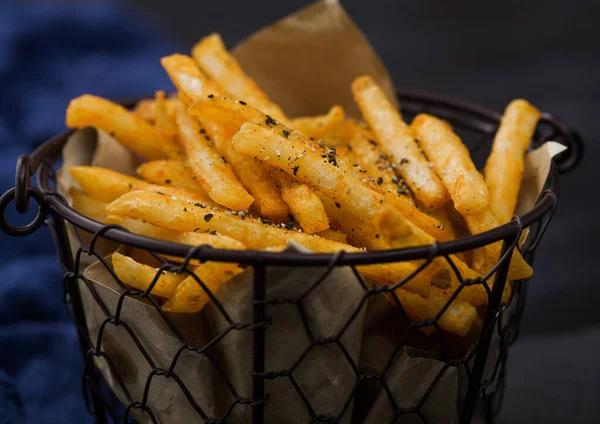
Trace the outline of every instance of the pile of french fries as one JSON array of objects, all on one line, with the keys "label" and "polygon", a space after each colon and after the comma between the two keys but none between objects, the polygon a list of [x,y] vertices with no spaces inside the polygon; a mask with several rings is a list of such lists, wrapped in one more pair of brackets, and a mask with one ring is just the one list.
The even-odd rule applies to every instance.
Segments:
[{"label": "pile of french fries", "polygon": [[[177,90],[172,96],[158,90],[155,99],[143,100],[131,111],[100,97],[84,95],[71,101],[65,117],[70,128],[94,127],[107,133],[146,161],[138,169],[139,178],[92,166],[77,166],[69,169],[80,189],[70,190],[73,208],[100,222],[120,225],[136,234],[194,246],[206,244],[223,249],[282,250],[291,240],[315,252],[381,250],[426,245],[486,231],[509,221],[514,212],[524,165],[524,157],[541,113],[525,100],[515,100],[507,106],[483,175],[476,169],[464,144],[448,123],[433,116],[421,113],[409,125],[370,76],[359,76],[350,86],[365,123],[345,117],[343,108],[335,104],[325,115],[291,118],[259,88],[227,50],[218,34],[211,34],[195,45],[190,56],[175,54],[160,60]],[[486,276],[500,257],[500,242],[467,253],[436,259],[395,292],[412,320],[434,319],[461,283],[454,270],[466,280]],[[162,299],[165,312],[198,313],[211,299],[194,277],[164,271],[157,277],[156,266],[116,253],[112,257],[113,270],[127,286],[147,290]],[[478,319],[477,308],[486,305],[488,296],[486,288],[477,284],[464,287],[438,321],[441,329],[464,337]],[[418,261],[357,266],[357,271],[374,284],[392,285],[415,272],[422,262]],[[236,263],[192,263],[194,274],[212,291],[243,270]],[[510,281],[531,276],[532,270],[515,249],[509,272]]]}]

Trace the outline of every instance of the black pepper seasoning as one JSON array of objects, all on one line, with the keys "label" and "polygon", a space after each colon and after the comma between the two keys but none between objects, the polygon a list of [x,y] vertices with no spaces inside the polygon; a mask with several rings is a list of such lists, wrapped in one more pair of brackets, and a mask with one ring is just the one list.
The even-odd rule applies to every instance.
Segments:
[{"label": "black pepper seasoning", "polygon": [[282,132],[283,136],[287,139],[291,133],[291,132],[285,129],[283,129]]},{"label": "black pepper seasoning", "polygon": [[239,104],[241,104],[245,106],[246,104],[247,106],[247,103],[241,100],[239,100]]},{"label": "black pepper seasoning", "polygon": [[208,213],[210,214],[205,214],[204,216],[204,220],[205,222],[209,222],[213,217],[215,215]]},{"label": "black pepper seasoning", "polygon": [[293,166],[293,175],[296,176],[299,169],[299,166],[295,166],[294,168]]},{"label": "black pepper seasoning", "polygon": [[268,115],[266,115],[265,124],[269,126],[276,125],[277,123],[273,118]]}]

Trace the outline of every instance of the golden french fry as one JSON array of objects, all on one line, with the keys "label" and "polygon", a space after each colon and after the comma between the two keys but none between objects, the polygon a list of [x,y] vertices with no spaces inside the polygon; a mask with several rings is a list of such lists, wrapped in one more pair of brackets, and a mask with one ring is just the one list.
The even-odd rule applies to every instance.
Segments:
[{"label": "golden french fry", "polygon": [[448,123],[430,115],[420,114],[414,120],[411,126],[419,140],[419,144],[426,154],[451,195],[455,208],[462,214],[471,214],[482,210],[488,206],[489,200],[488,190],[483,177],[476,168],[470,157],[469,151],[452,129]]},{"label": "golden french fry", "polygon": [[222,95],[222,88],[218,86],[215,82],[208,79],[198,67],[195,61],[189,56],[177,54],[161,58],[161,64],[178,90],[194,101],[209,96]]},{"label": "golden french fry", "polygon": [[310,187],[305,184],[298,182],[287,174],[277,169],[273,169],[271,174],[276,181],[281,191],[282,198],[289,207],[290,212],[298,222],[303,230],[308,234],[312,234],[324,231],[329,228],[329,220],[323,204],[319,198]]},{"label": "golden french fry", "polygon": [[212,34],[199,41],[192,49],[192,55],[199,64],[203,71],[220,84],[229,93],[236,98],[246,102],[261,111],[280,121],[286,121],[286,118],[279,106],[270,101],[267,96],[253,80],[245,74],[237,61],[227,50],[219,34]]},{"label": "golden french fry", "polygon": [[192,169],[191,169],[182,162],[173,160],[158,160],[145,163],[138,167],[137,171],[140,176],[150,183],[169,186],[193,192],[200,193],[205,199],[209,199],[209,196],[199,183]]},{"label": "golden french fry", "polygon": [[[390,205],[384,205],[380,210],[375,220],[375,225],[381,235],[389,244],[393,248],[402,248],[416,246],[431,245],[436,241],[433,237],[413,224],[400,213],[397,209]],[[422,271],[432,278],[432,284],[446,291],[453,293],[460,286],[460,281],[448,261],[442,257],[436,257],[426,269]],[[459,299],[467,301],[477,307],[487,302],[487,293],[481,285],[471,285],[463,288],[458,296]],[[473,270],[454,254],[448,256],[455,265],[463,280],[473,280],[481,276]]]},{"label": "golden french fry", "polygon": [[166,271],[161,271],[157,280],[156,277],[160,270],[155,268],[139,263],[128,257],[116,252],[112,254],[112,261],[113,269],[121,281],[125,284],[139,290],[146,290],[156,278],[156,283],[152,288],[151,293],[161,297],[167,298],[171,296],[179,284],[185,279],[185,275]]},{"label": "golden french fry", "polygon": [[71,128],[95,127],[109,133],[126,147],[148,160],[160,159],[166,156],[163,150],[164,141],[157,133],[152,125],[134,113],[115,103],[97,96],[83,95],[71,101],[66,111],[66,125]]},{"label": "golden french fry", "polygon": [[154,99],[143,99],[138,102],[135,106],[132,113],[134,113],[143,119],[151,123],[154,123],[155,116],[156,102]]},{"label": "golden french fry", "polygon": [[[462,214],[471,233],[476,234],[498,227],[500,223],[487,203],[481,199],[487,199],[487,188],[482,176],[478,172],[470,158],[468,151],[459,138],[453,131],[450,125],[432,116],[421,114],[414,119],[413,126],[420,139],[421,144],[437,171],[442,176],[442,180],[446,183],[456,209]],[[530,277],[533,272],[531,268],[516,249],[513,254],[509,272],[509,279],[514,280]],[[501,251],[501,241],[485,246],[491,261],[485,267],[488,271],[498,259]],[[450,169],[454,169],[459,176],[451,175]]]},{"label": "golden french fry", "polygon": [[321,201],[332,224],[337,228],[343,231],[347,236],[348,241],[350,245],[371,250],[388,250],[390,247],[381,236],[371,221],[367,222],[356,217],[345,210],[338,207],[332,199],[325,195],[318,193]]},{"label": "golden french fry", "polygon": [[334,230],[330,228],[330,229],[325,230],[315,234],[318,236],[329,240],[330,240],[346,244],[348,243],[346,234],[340,231]]},{"label": "golden french fry", "polygon": [[249,156],[240,153],[235,150],[231,142],[231,134],[222,126],[216,123],[210,122],[206,122],[206,128],[212,137],[216,150],[224,157],[238,179],[252,196],[255,201],[254,206],[261,215],[270,219],[278,221],[287,221],[289,217],[289,211],[288,206],[284,200],[276,183],[272,179],[267,169],[263,163]]},{"label": "golden french fry", "polygon": [[386,203],[392,205],[417,226],[425,231],[439,241],[446,241],[450,240],[450,233],[447,232],[442,224],[433,217],[422,212],[417,208],[408,196],[401,196],[396,193],[385,190],[370,176],[366,177],[360,169],[352,164],[344,154],[344,149],[340,148],[336,157],[337,166],[360,182],[366,187],[382,195]]},{"label": "golden french fry", "polygon": [[489,189],[489,200],[490,206],[498,218],[499,222],[503,224],[511,220],[516,206],[521,181],[524,168],[524,156],[529,146],[540,116],[540,111],[523,99],[513,100],[507,107],[493,142],[492,149],[485,167],[485,180]]},{"label": "golden french fry", "polygon": [[188,157],[189,163],[197,178],[199,183],[208,194],[212,200],[219,204],[235,210],[248,210],[254,199],[237,179],[230,167],[209,142],[209,137],[199,125],[183,108],[179,108],[176,117],[176,121],[179,128],[180,138]]},{"label": "golden french fry", "polygon": [[69,195],[71,196],[72,202],[71,206],[76,210],[82,214],[99,222],[103,223],[106,219],[104,209],[108,203],[104,201],[95,199],[83,192],[72,187],[69,191]]},{"label": "golden french fry", "polygon": [[402,119],[399,112],[387,98],[381,88],[367,75],[354,80],[352,87],[355,100],[359,107],[365,120],[371,127],[376,136],[376,140],[394,163],[397,170],[403,177],[415,196],[426,206],[434,209],[443,205],[448,199],[448,192],[419,149],[411,129]]},{"label": "golden french fry", "polygon": [[[193,276],[189,276],[179,284],[169,299],[162,305],[162,309],[169,312],[192,313],[200,312],[205,305],[210,301],[210,297]],[[244,270],[236,264],[216,262],[209,261],[196,267],[193,271],[196,275],[213,294],[216,294],[219,286]]]},{"label": "golden french fry", "polygon": [[239,241],[225,235],[190,231],[191,232],[182,232],[156,226],[146,222],[120,215],[110,214],[106,218],[106,223],[119,225],[136,234],[148,237],[192,246],[209,245],[215,248],[238,250],[245,250],[245,245]]},{"label": "golden french fry", "polygon": [[[138,102],[133,109],[133,113],[134,113],[150,123],[155,123],[155,118],[157,102],[156,99],[143,99]],[[168,116],[173,117],[174,115],[174,103],[178,100],[175,98],[168,97],[165,101]]]},{"label": "golden french fry", "polygon": [[[259,221],[250,217],[243,217],[223,211],[218,208],[208,208],[186,201],[143,191],[137,191],[125,194],[107,206],[106,210],[108,214],[122,215],[146,221],[154,225],[184,232],[196,230],[204,232],[215,231],[240,241],[251,249],[259,249],[280,248],[286,246],[289,241],[293,241],[315,252],[361,252],[361,250],[352,246],[317,237]],[[394,284],[411,274],[415,269],[415,265],[403,262],[388,264],[366,265],[356,267],[358,271],[369,278],[384,284]],[[408,290],[428,297],[430,287],[429,280],[418,274],[403,287]]]},{"label": "golden french fry", "polygon": [[377,210],[383,202],[383,196],[369,189],[327,160],[322,158],[320,154],[304,145],[290,138],[286,139],[269,130],[250,123],[244,123],[234,137],[232,141],[236,150],[255,157],[292,175],[302,182],[315,186],[324,194],[332,198],[341,208],[346,209],[355,216],[368,221],[374,218]]},{"label": "golden french fry", "polygon": [[160,135],[163,142],[163,149],[167,156],[172,159],[182,161],[186,159],[184,150],[178,140],[178,129],[173,116],[169,115],[164,91],[156,91],[156,99],[155,116],[154,120],[156,130]]},{"label": "golden french fry", "polygon": [[[261,124],[278,132],[285,137],[307,143],[306,139],[296,132],[280,124],[269,116],[249,106],[242,103],[221,98],[213,98],[199,101],[190,106],[189,112],[201,120],[218,123],[233,133],[237,132],[245,121]],[[282,197],[287,204],[292,214],[297,219],[304,231],[312,233],[328,229],[328,222],[327,217],[319,200],[309,186],[303,183],[299,184],[288,176],[269,166],[268,168],[272,177],[280,187]]]},{"label": "golden french fry", "polygon": [[334,128],[342,123],[344,119],[344,110],[340,105],[336,105],[331,108],[327,114],[315,116],[295,118],[290,122],[290,126],[296,130],[299,131],[309,137],[316,139],[318,139]]},{"label": "golden french fry", "polygon": [[[426,299],[420,296],[404,291],[395,291],[404,309],[409,317],[416,322],[421,322],[435,318],[444,307],[450,298],[439,291],[432,289],[430,296]],[[446,310],[439,318],[438,323],[441,329],[460,336],[463,336],[467,334],[477,317],[477,312],[475,308],[467,302],[455,299]]]},{"label": "golden french fry", "polygon": [[364,170],[368,176],[373,177],[382,190],[391,192],[407,198],[407,200],[412,200],[410,196],[410,191],[403,178],[397,175],[394,170],[395,166],[387,160],[387,156],[378,145],[368,130],[357,123],[353,121],[346,121],[339,127],[343,127],[348,134],[345,138],[349,147],[351,148],[351,156],[359,167],[359,171]]},{"label": "golden french fry", "polygon": [[145,181],[104,168],[91,166],[74,166],[69,169],[69,172],[73,177],[81,189],[92,198],[107,202],[111,202],[123,194],[131,191],[140,190],[144,190],[185,199],[200,201],[213,205],[212,201],[206,196],[199,192],[193,192],[177,188],[159,185],[151,184]]}]

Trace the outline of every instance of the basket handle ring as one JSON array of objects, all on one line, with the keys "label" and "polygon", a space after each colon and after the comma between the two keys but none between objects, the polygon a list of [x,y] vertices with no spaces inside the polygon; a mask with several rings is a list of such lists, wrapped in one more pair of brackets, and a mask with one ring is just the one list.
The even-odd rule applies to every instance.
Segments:
[{"label": "basket handle ring", "polygon": [[[18,159],[16,164],[15,179],[15,186],[3,194],[0,198],[0,229],[10,235],[15,236],[25,236],[34,232],[44,224],[48,211],[48,206],[44,194],[36,188],[29,186],[31,173],[30,158],[28,155],[21,155]],[[38,210],[35,218],[29,224],[22,226],[14,226],[8,223],[5,216],[6,209],[9,203],[14,199],[16,210],[21,214],[28,212],[30,196],[38,202]]]}]

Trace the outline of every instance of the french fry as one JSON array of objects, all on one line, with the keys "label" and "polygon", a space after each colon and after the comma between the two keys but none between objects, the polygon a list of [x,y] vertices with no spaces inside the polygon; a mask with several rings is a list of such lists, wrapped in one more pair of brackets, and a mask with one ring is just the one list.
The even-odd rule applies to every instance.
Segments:
[{"label": "french fry", "polygon": [[167,110],[167,105],[164,91],[157,91],[156,96],[155,119],[154,117],[155,128],[163,142],[163,150],[168,157],[175,160],[185,161],[185,153],[178,140],[178,129],[173,116],[170,116]]},{"label": "french fry", "polygon": [[443,205],[448,199],[448,192],[419,149],[411,129],[402,119],[398,111],[386,97],[381,88],[368,76],[356,78],[352,84],[352,92],[365,120],[371,127],[376,136],[376,140],[394,163],[415,196],[426,206],[434,209]]},{"label": "french fry", "polygon": [[[412,124],[421,141],[422,146],[438,173],[442,176],[442,180],[446,183],[456,209],[462,214],[471,233],[477,234],[497,227],[501,224],[488,205],[483,205],[481,198],[475,200],[476,196],[487,198],[487,188],[483,179],[476,169],[470,158],[468,151],[459,138],[452,130],[450,125],[432,116],[421,114],[415,118]],[[513,253],[509,271],[509,280],[515,280],[530,277],[533,272],[531,268],[524,260],[516,248]],[[502,242],[497,242],[484,247],[491,260],[484,267],[487,272],[499,258]],[[456,173],[464,177],[457,177],[450,174],[449,169],[456,169]],[[465,172],[469,173],[468,177]]]},{"label": "french fry", "polygon": [[464,215],[476,213],[487,207],[489,203],[489,193],[483,177],[476,168],[471,159],[469,152],[460,139],[452,130],[448,123],[430,115],[420,114],[414,120],[411,126],[420,141],[420,145],[426,154],[451,195],[455,209]]},{"label": "french fry", "polygon": [[[416,246],[430,245],[436,242],[434,238],[413,224],[391,205],[384,205],[380,210],[375,220],[375,225],[382,236],[389,244],[391,248],[402,248]],[[448,261],[442,257],[436,257],[423,272],[427,271],[432,279],[432,283],[442,289],[452,293],[460,286],[460,281]],[[483,287],[479,285],[464,286],[458,296],[459,299],[467,301],[477,307],[487,302],[487,293]],[[455,255],[451,254],[449,258],[454,263],[463,280],[473,280],[481,276],[473,270]]]},{"label": "french fry", "polygon": [[166,156],[163,150],[164,141],[157,133],[152,125],[134,113],[115,103],[97,96],[83,95],[71,101],[66,111],[66,125],[71,128],[95,127],[113,135],[121,144],[148,160],[162,159]]},{"label": "french fry", "polygon": [[[426,299],[414,294],[398,290],[396,293],[404,309],[409,317],[416,322],[421,322],[435,318],[444,307],[449,300],[448,296],[436,290],[432,290],[429,297]],[[477,317],[477,312],[475,308],[467,302],[455,299],[441,316],[438,321],[440,328],[451,333],[463,336],[468,333]]]},{"label": "french fry", "polygon": [[203,130],[196,121],[183,108],[179,108],[176,117],[176,121],[179,128],[180,138],[188,157],[189,163],[203,189],[207,192],[211,199],[219,204],[235,210],[248,210],[254,199],[237,179],[231,168],[212,146]]},{"label": "french fry", "polygon": [[319,198],[310,187],[305,184],[298,182],[287,174],[277,169],[272,169],[271,174],[276,181],[280,189],[282,198],[289,207],[290,212],[298,222],[303,230],[308,234],[312,234],[324,231],[329,228],[329,220],[323,204]]},{"label": "french fry", "polygon": [[154,123],[155,116],[156,102],[154,99],[145,99],[138,101],[133,110],[133,114],[134,113],[143,119],[151,123]]},{"label": "french fry", "polygon": [[237,61],[227,50],[219,34],[211,34],[198,42],[192,49],[192,55],[204,72],[217,82],[236,98],[246,102],[261,111],[277,120],[285,122],[286,118],[283,112],[276,104],[269,100],[267,96],[253,80],[245,74],[243,70]]},{"label": "french fry", "polygon": [[342,123],[344,119],[344,110],[340,105],[335,105],[329,110],[327,114],[308,117],[302,117],[293,119],[290,123],[291,127],[309,137],[316,139],[318,139],[334,128]]},{"label": "french fry", "polygon": [[507,106],[493,143],[491,152],[489,156],[484,170],[486,183],[489,189],[489,200],[490,206],[498,218],[499,222],[503,224],[511,220],[516,206],[520,185],[524,168],[524,156],[529,146],[540,116],[540,111],[523,99],[513,101]]},{"label": "french fry", "polygon": [[208,79],[201,71],[194,60],[189,56],[177,54],[161,58],[161,64],[166,71],[169,77],[179,91],[183,93],[193,101],[210,96],[222,95],[222,88],[218,86],[215,82]]},{"label": "french fry", "polygon": [[369,189],[321,156],[320,154],[312,150],[305,145],[296,142],[290,138],[286,139],[269,130],[250,123],[244,123],[234,137],[232,141],[236,150],[264,161],[270,165],[279,168],[303,182],[317,187],[324,194],[332,198],[341,208],[346,209],[356,217],[368,221],[374,219],[377,210],[383,202],[383,196]]},{"label": "french fry", "polygon": [[340,154],[336,156],[337,166],[356,179],[369,189],[382,195],[386,203],[393,206],[416,225],[441,242],[450,240],[451,233],[445,230],[445,228],[437,219],[418,210],[408,196],[401,196],[396,193],[385,190],[371,177],[366,177],[358,167],[354,167],[344,155],[344,149],[342,148],[337,150]]},{"label": "french fry", "polygon": [[340,231],[335,230],[331,229],[327,229],[318,233],[316,233],[316,235],[323,238],[341,243],[347,244],[347,238],[346,234]]},{"label": "french fry", "polygon": [[[208,208],[186,201],[143,191],[138,191],[125,194],[107,206],[106,210],[108,214],[122,215],[146,221],[156,226],[168,228],[173,230],[187,232],[195,230],[205,232],[215,231],[240,241],[251,249],[261,249],[280,248],[286,246],[289,241],[293,241],[315,252],[329,253],[342,251],[353,252],[363,251],[355,247],[291,230],[275,225],[264,223],[249,217],[243,218],[235,214],[227,213],[217,208]],[[359,272],[381,284],[394,284],[411,274],[416,269],[414,265],[406,262],[387,264],[365,265],[356,267]],[[418,273],[413,279],[403,286],[405,289],[427,297],[430,289],[429,280]]]},{"label": "french fry", "polygon": [[255,200],[254,206],[261,215],[270,219],[278,221],[287,221],[289,216],[289,211],[288,206],[284,200],[277,185],[270,176],[269,172],[263,163],[249,156],[240,153],[235,150],[231,142],[231,134],[222,126],[216,123],[208,122],[205,127],[212,137],[216,150],[224,157],[238,179]]},{"label": "french fry", "polygon": [[345,131],[349,133],[346,139],[348,144],[351,149],[351,155],[355,160],[356,164],[369,175],[373,177],[383,190],[398,194],[400,196],[405,196],[407,200],[411,200],[410,193],[408,187],[403,179],[394,172],[394,165],[387,161],[387,156],[376,143],[368,130],[357,123],[353,121],[345,121],[340,127],[346,127]]},{"label": "french fry", "polygon": [[[233,133],[237,133],[244,122],[248,121],[263,125],[274,130],[287,137],[307,143],[305,139],[301,138],[296,132],[284,126],[258,110],[239,102],[221,98],[213,98],[199,101],[190,106],[189,112],[201,120],[210,121],[217,123],[228,129]],[[293,216],[297,219],[304,231],[311,233],[322,231],[328,228],[328,219],[318,198],[314,195],[314,191],[306,184],[298,183],[292,178],[272,167],[267,167],[272,177],[279,186],[282,197],[287,204]]]},{"label": "french fry", "polygon": [[104,201],[95,199],[89,196],[83,192],[72,187],[69,191],[69,195],[71,196],[72,202],[71,206],[80,213],[99,222],[103,223],[106,219],[104,209],[108,203]]},{"label": "french fry", "polygon": [[[193,276],[189,276],[179,284],[169,299],[162,305],[162,309],[167,312],[194,313],[200,312],[205,305],[210,301],[210,297]],[[244,270],[236,264],[216,262],[209,261],[196,267],[193,271],[197,276],[213,294],[216,294],[219,286]]]},{"label": "french fry", "polygon": [[170,186],[191,192],[200,193],[205,199],[209,199],[209,196],[199,183],[192,169],[191,169],[182,162],[173,160],[158,160],[145,163],[138,167],[137,172],[143,179],[151,183],[156,184]]},{"label": "french fry", "polygon": [[[112,261],[113,269],[121,281],[127,285],[140,290],[146,290],[157,277],[158,269],[137,262],[131,258],[116,252],[112,254]],[[170,297],[174,292],[177,286],[185,279],[185,275],[166,271],[162,271],[152,288],[151,293],[158,296],[166,298]]]},{"label": "french fry", "polygon": [[120,196],[130,191],[140,190],[144,190],[185,199],[200,201],[213,205],[213,202],[206,196],[199,192],[193,192],[172,187],[151,184],[145,181],[104,168],[91,166],[74,166],[69,169],[69,172],[83,191],[92,198],[107,202],[111,202]]},{"label": "french fry", "polygon": [[326,212],[334,227],[343,231],[346,235],[349,243],[354,246],[365,248],[369,250],[385,250],[391,248],[380,235],[378,231],[371,221],[367,222],[354,216],[344,209],[337,207],[334,201],[328,196],[318,193]]},{"label": "french fry", "polygon": [[[372,221],[375,217],[379,208],[387,199],[417,225],[422,225],[429,229],[433,226],[437,232],[443,234],[443,230],[440,224],[432,218],[419,211],[409,202],[398,197],[382,195],[369,188],[338,167],[334,165],[332,159],[323,159],[321,154],[313,150],[305,144],[298,143],[290,137],[285,138],[265,128],[254,125],[250,123],[244,123],[232,140],[236,149],[248,155],[253,155],[271,165],[279,168],[303,182],[318,188],[321,192],[333,199],[338,207],[346,210],[357,218],[366,222]],[[446,240],[445,235],[437,236]]]},{"label": "french fry", "polygon": [[[155,120],[156,109],[157,103],[156,99],[143,99],[138,102],[133,109],[133,113],[137,115],[150,123],[154,124]],[[165,99],[167,112],[168,116],[172,118],[174,115],[174,103],[178,100],[175,98],[169,97]]]},{"label": "french fry", "polygon": [[135,234],[157,239],[193,246],[208,245],[215,248],[237,250],[246,250],[244,244],[232,238],[219,234],[215,234],[199,232],[182,232],[156,226],[143,221],[119,215],[109,214],[106,218],[106,223],[120,225]]}]

